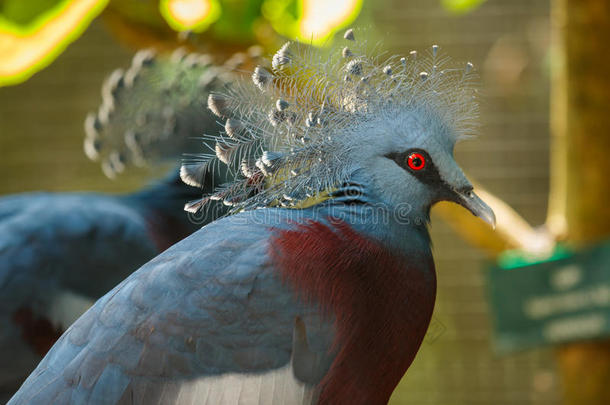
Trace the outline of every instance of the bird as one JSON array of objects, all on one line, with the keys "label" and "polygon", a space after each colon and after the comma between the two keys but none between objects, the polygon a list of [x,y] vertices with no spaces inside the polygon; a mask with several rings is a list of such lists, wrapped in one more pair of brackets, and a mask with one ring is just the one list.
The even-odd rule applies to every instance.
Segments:
[{"label": "bird", "polygon": [[426,53],[382,58],[350,29],[344,34],[345,47],[333,45],[327,53],[298,43],[286,43],[269,62],[255,68],[251,82],[243,81],[208,97],[208,107],[225,122],[225,132],[206,140],[216,140],[215,154],[205,153],[182,166],[181,178],[192,185],[202,181],[205,168],[229,165],[234,182],[217,187],[213,193],[185,205],[186,211],[195,212],[218,200],[230,208],[229,214],[207,225],[146,263],[94,304],[60,338],[8,404],[66,404],[385,404],[416,356],[433,312],[436,293],[436,276],[428,228],[431,205],[443,200],[455,202],[490,224],[495,224],[494,211],[473,192],[473,187],[453,157],[454,144],[475,132],[478,109],[475,74],[471,63],[453,64],[434,46]]},{"label": "bird", "polygon": [[0,310],[0,356],[3,360],[0,372],[1,391],[16,391],[17,383],[23,381],[65,329],[92,304],[132,272],[171,245],[192,233],[217,215],[212,210],[204,216],[187,216],[182,209],[184,202],[201,195],[201,189],[187,186],[181,182],[177,168],[170,176],[140,191],[124,195],[112,195],[89,192],[58,193],[36,192],[0,197]]},{"label": "bird", "polygon": [[208,176],[206,183],[193,187],[181,182],[179,163],[192,138],[221,129],[213,115],[204,109],[206,92],[222,86],[220,75],[230,71],[224,67],[211,64],[209,56],[178,50],[166,57],[149,50],[137,51],[128,70],[116,69],[102,85],[102,105],[85,119],[84,151],[91,159],[101,162],[102,171],[109,177],[114,178],[131,166],[151,166],[170,163],[171,168],[167,176],[134,193],[119,195],[90,192],[32,192],[0,197],[0,359],[0,398],[13,394],[65,329],[98,299],[147,261],[207,223],[223,215],[225,210],[223,204],[215,204],[197,215],[183,212],[183,204],[213,190],[215,182],[223,182],[223,173],[218,171]]}]

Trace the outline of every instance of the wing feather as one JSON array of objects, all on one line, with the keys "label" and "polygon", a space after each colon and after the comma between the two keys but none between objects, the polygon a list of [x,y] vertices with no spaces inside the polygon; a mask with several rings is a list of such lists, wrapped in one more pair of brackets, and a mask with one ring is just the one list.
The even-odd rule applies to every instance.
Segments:
[{"label": "wing feather", "polygon": [[[294,321],[297,316],[311,317],[313,309],[303,307],[275,274],[267,256],[270,230],[254,221],[236,221],[234,216],[210,224],[147,263],[102,298],[68,329],[11,401],[10,405],[35,403],[38,398],[65,397],[65,392],[71,392],[71,403],[118,404],[193,403],[220,404],[286,404],[286,397],[295,403],[306,403],[305,386],[294,378],[290,364]],[[40,393],[34,390],[44,385]]]}]

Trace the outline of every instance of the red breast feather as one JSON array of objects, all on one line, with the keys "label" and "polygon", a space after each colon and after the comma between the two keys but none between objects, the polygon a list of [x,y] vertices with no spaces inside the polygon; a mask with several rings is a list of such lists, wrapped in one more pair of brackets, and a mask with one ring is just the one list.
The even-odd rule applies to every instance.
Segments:
[{"label": "red breast feather", "polygon": [[334,360],[319,386],[319,404],[385,404],[413,360],[425,334],[433,311],[436,289],[434,266],[431,255],[422,253],[421,257],[406,257],[390,250],[377,241],[359,234],[344,222],[333,220],[330,225],[311,221],[289,230],[279,230],[272,241],[271,256],[285,283],[294,289],[299,299],[309,304],[318,305],[325,315],[334,315],[336,335],[331,351],[335,354]]}]

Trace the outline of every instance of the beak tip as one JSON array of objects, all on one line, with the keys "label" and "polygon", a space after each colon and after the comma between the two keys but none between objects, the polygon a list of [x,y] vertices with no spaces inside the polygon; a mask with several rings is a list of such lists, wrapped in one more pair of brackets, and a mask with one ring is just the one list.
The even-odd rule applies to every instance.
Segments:
[{"label": "beak tip", "polygon": [[482,216],[481,218],[491,226],[494,231],[496,228],[496,217],[494,212],[490,209],[487,214],[486,216]]},{"label": "beak tip", "polygon": [[497,223],[495,214],[491,208],[486,205],[480,209],[475,211],[471,210],[472,214],[486,223],[494,230],[496,229],[496,225]]},{"label": "beak tip", "polygon": [[496,228],[496,215],[490,207],[486,204],[485,203],[485,207],[477,213],[475,215],[480,218],[484,221],[488,223],[495,232]]},{"label": "beak tip", "polygon": [[481,219],[487,223],[495,230],[496,228],[496,217],[494,211],[479,197],[470,189],[467,193],[460,195],[461,199],[460,204],[469,210],[472,214]]}]

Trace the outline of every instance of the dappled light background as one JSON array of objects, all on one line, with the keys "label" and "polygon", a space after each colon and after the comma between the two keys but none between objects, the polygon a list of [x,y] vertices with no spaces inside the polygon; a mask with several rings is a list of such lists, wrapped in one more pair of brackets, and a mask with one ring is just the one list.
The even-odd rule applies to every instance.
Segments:
[{"label": "dappled light background", "polygon": [[[472,12],[462,15],[449,14],[438,0],[365,0],[362,13],[355,24],[369,27],[374,40],[383,39],[384,47],[393,53],[407,54],[411,49],[422,49],[436,43],[456,61],[472,61],[480,72],[482,100],[480,137],[457,145],[457,158],[469,175],[512,206],[533,224],[543,224],[548,195],[549,104],[549,0],[489,0]],[[432,332],[423,345],[414,364],[392,398],[393,404],[464,404],[555,404],[559,402],[559,388],[550,349],[539,349],[508,356],[494,354],[485,282],[486,260],[483,253],[468,245],[438,218],[433,218],[432,229],[439,287]],[[112,181],[104,177],[98,164],[88,161],[82,150],[83,122],[87,112],[96,108],[100,101],[99,91],[102,80],[114,68],[128,65],[134,50],[116,39],[99,19],[49,67],[18,86],[0,88],[0,194],[37,190],[93,190],[119,192],[136,189],[157,174],[149,170],[131,171]]]}]

